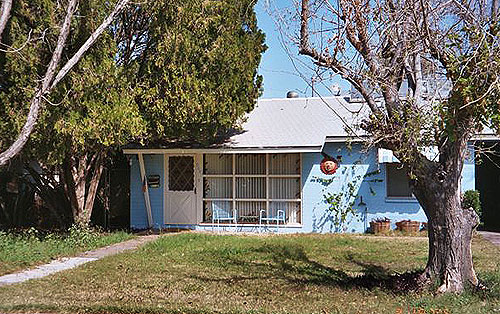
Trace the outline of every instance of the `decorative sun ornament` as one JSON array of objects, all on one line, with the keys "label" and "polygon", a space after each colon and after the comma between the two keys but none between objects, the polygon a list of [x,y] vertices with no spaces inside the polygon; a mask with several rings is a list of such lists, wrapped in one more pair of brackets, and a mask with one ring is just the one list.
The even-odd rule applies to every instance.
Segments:
[{"label": "decorative sun ornament", "polygon": [[321,160],[320,168],[323,173],[329,175],[333,175],[336,171],[338,168],[338,162],[336,159],[325,154],[324,153],[324,157],[322,161]]}]

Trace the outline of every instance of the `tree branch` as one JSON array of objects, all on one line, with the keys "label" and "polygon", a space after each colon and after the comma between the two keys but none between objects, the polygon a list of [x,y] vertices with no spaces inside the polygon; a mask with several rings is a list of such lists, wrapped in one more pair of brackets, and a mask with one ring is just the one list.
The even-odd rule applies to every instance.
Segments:
[{"label": "tree branch", "polygon": [[430,53],[432,57],[439,61],[444,68],[448,68],[449,62],[449,58],[446,52],[442,49],[440,47],[436,42],[438,42],[437,38],[434,37],[431,30],[430,30],[427,10],[423,0],[420,0],[420,3],[423,21],[422,25],[425,33],[425,38],[427,42]]},{"label": "tree branch", "polygon": [[350,82],[361,94],[369,106],[371,111],[378,116],[381,116],[382,114],[371,94],[360,79],[351,74],[349,70],[334,58],[328,55],[320,53],[315,49],[311,47],[309,40],[309,35],[308,22],[310,13],[309,10],[309,0],[302,0],[301,15],[300,44],[299,42],[299,54],[306,55],[310,57],[322,66],[330,68],[334,72],[343,76],[343,78]]},{"label": "tree branch", "polygon": [[491,11],[491,24],[494,25],[498,22],[498,9],[499,5],[498,0],[492,0]]},{"label": "tree branch", "polygon": [[48,92],[50,84],[55,73],[56,68],[59,62],[69,33],[72,16],[76,8],[76,0],[70,0],[68,4],[67,11],[64,21],[61,27],[61,31],[58,38],[57,45],[52,55],[52,57],[41,85],[32,99],[27,119],[16,141],[5,151],[0,154],[0,166],[4,165],[11,159],[19,153],[26,143],[35,126],[39,114],[42,96]]},{"label": "tree branch", "polygon": [[62,25],[57,44],[46,72],[41,85],[32,99],[27,119],[16,141],[5,151],[0,154],[0,166],[3,166],[20,152],[28,140],[36,124],[40,110],[42,98],[52,90],[65,76],[78,61],[82,58],[85,53],[110,24],[118,13],[128,4],[129,0],[122,0],[117,4],[112,12],[94,32],[90,36],[84,44],[62,68],[54,79],[55,72],[61,58],[62,52],[66,43],[70,28],[71,20],[76,7],[77,0],[70,0],[68,4],[67,13],[64,21]]},{"label": "tree branch", "polygon": [[2,35],[8,21],[10,17],[10,13],[12,5],[12,0],[3,0],[2,2],[0,17],[0,42],[1,44]]},{"label": "tree branch", "polygon": [[112,12],[95,31],[91,34],[87,40],[73,56],[61,69],[58,73],[51,85],[51,89],[55,87],[65,76],[71,69],[83,56],[86,52],[94,43],[97,39],[106,29],[111,23],[114,19],[123,9],[129,2],[131,0],[119,0],[121,1],[117,4]]}]

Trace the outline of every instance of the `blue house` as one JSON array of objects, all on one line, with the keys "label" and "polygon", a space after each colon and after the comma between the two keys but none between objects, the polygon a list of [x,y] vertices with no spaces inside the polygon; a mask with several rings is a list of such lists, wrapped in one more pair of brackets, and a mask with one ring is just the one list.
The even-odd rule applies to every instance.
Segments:
[{"label": "blue house", "polygon": [[[367,113],[367,108],[361,103],[350,102],[340,97],[265,99],[259,100],[255,108],[241,125],[239,131],[222,144],[201,148],[188,147],[140,148],[128,148],[123,151],[130,159],[131,170],[130,183],[130,224],[132,228],[186,228],[200,230],[256,231],[265,230],[278,230],[282,232],[365,232],[371,220],[386,217],[394,224],[399,221],[408,219],[425,222],[426,216],[411,191],[408,179],[391,151],[365,147],[362,142],[363,134],[354,128]],[[462,191],[476,188],[473,150],[464,167],[461,187]],[[427,158],[435,158],[430,150]]]}]

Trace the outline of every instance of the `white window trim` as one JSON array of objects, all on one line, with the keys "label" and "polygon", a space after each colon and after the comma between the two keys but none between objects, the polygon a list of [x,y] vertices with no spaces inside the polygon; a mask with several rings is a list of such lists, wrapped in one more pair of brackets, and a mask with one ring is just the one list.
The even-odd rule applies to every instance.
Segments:
[{"label": "white window trim", "polygon": [[[253,201],[258,202],[266,202],[266,211],[270,210],[269,209],[270,202],[294,202],[299,203],[300,218],[300,222],[293,222],[282,225],[285,227],[302,227],[303,223],[303,206],[302,171],[302,153],[299,153],[299,174],[269,174],[269,155],[275,153],[265,153],[266,165],[266,174],[236,174],[236,155],[243,154],[246,153],[232,153],[232,174],[205,174],[202,168],[202,182],[204,178],[232,178],[232,198],[202,198],[202,202],[209,201],[232,201],[233,208],[236,208],[236,202],[249,202]],[[269,182],[271,178],[294,178],[299,179],[299,183],[300,199],[274,199],[269,197]],[[236,198],[236,178],[266,178],[266,198],[254,198],[256,199],[240,198]],[[205,163],[205,155],[213,154],[215,153],[204,153],[202,156],[202,163]],[[203,221],[199,224],[206,225],[212,225],[212,223]],[[253,226],[259,224],[243,224],[246,226]]]}]

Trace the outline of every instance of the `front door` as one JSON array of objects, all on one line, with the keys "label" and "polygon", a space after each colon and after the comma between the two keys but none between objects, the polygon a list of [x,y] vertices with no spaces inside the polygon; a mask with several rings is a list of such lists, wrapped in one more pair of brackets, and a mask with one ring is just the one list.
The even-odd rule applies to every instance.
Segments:
[{"label": "front door", "polygon": [[167,183],[166,200],[167,204],[165,220],[165,224],[196,224],[196,206],[197,202],[196,191],[196,173],[195,169],[196,161],[195,155],[179,155],[175,156],[167,156]]}]

